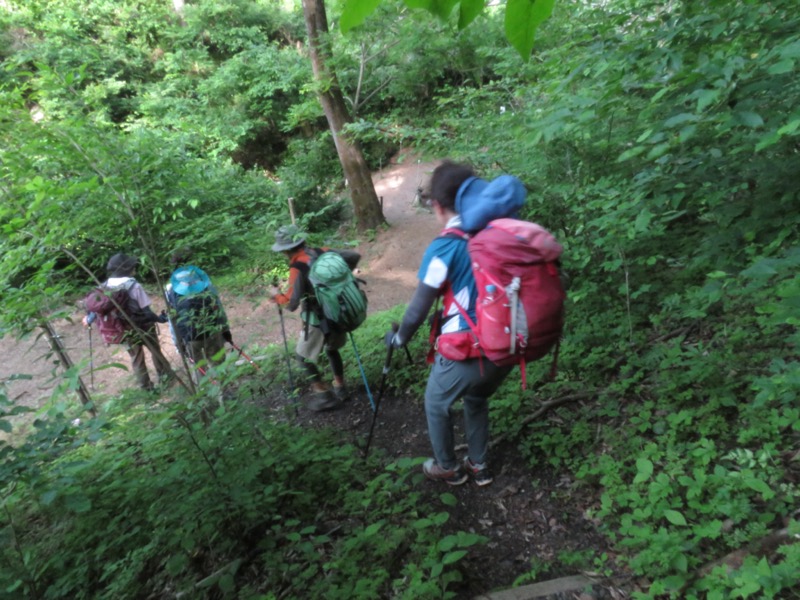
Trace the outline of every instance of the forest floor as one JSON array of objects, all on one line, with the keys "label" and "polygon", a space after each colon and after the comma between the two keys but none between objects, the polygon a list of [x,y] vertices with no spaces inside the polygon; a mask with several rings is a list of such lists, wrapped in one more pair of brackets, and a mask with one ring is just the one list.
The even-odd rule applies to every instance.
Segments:
[{"label": "forest floor", "polygon": [[[426,495],[434,505],[440,504],[439,493],[449,490],[459,500],[455,507],[438,506],[452,513],[447,528],[478,533],[489,538],[485,545],[473,546],[465,559],[467,579],[457,590],[457,598],[474,598],[493,590],[505,588],[537,566],[540,580],[577,575],[592,579],[591,589],[567,585],[551,587],[548,593],[534,591],[513,598],[561,598],[565,599],[626,598],[627,593],[597,575],[565,567],[565,557],[590,553],[612,555],[606,540],[597,530],[585,513],[598,500],[589,493],[574,488],[572,478],[545,465],[533,470],[517,453],[512,443],[502,442],[492,449],[491,459],[496,481],[484,489],[470,483],[456,488],[424,481]],[[380,312],[409,301],[416,285],[416,271],[425,248],[440,228],[432,214],[414,204],[415,192],[429,177],[436,164],[402,155],[373,176],[389,227],[356,248],[362,254],[360,277],[367,281],[370,313]],[[55,384],[51,373],[57,369],[44,338],[18,341],[8,336],[0,341],[0,382],[20,373],[31,375],[32,379],[6,381],[9,398],[37,409],[47,400]],[[423,403],[409,399],[404,391],[390,389],[382,402],[371,446],[393,458],[430,456]],[[279,316],[263,289],[238,297],[221,292],[235,342],[242,347],[283,343]],[[365,409],[366,394],[352,385],[354,398],[336,411],[318,414],[300,408],[297,421],[309,426],[332,427],[357,437],[369,430],[372,412]],[[53,323],[61,340],[75,363],[90,359],[90,338],[80,323],[83,312],[77,305],[71,318]],[[134,383],[130,373],[116,368],[106,368],[84,377],[95,393],[111,394]],[[91,356],[95,368],[114,362],[130,364],[124,350],[105,348],[94,333]],[[160,334],[165,354],[177,367],[180,363],[165,326]],[[286,333],[291,341],[300,333],[300,320],[294,314],[286,316]],[[157,313],[164,305],[156,290],[149,290]],[[281,396],[268,400],[271,409],[281,410]],[[264,252],[270,252],[271,239],[265,241]],[[420,377],[424,377],[425,364],[420,361]],[[553,570],[546,565],[561,565]]]}]

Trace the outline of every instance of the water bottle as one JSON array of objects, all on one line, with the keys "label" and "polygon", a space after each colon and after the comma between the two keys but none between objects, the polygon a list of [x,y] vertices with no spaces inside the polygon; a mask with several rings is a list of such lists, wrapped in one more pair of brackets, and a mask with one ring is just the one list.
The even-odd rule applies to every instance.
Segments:
[{"label": "water bottle", "polygon": [[486,297],[485,295],[485,303],[491,303],[494,299],[494,295],[496,291],[496,286],[492,284],[489,284],[485,286]]}]

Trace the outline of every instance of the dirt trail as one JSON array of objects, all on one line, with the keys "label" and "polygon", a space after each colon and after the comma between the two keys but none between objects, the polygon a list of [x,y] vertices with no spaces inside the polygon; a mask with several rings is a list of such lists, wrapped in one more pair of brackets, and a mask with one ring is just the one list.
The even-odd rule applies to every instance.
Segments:
[{"label": "dirt trail", "polygon": [[[438,231],[438,225],[430,213],[413,204],[417,188],[429,179],[435,163],[423,162],[416,157],[400,155],[373,176],[376,192],[383,202],[384,214],[390,226],[387,230],[378,232],[373,240],[363,242],[357,250],[362,253],[361,276],[367,283],[370,313],[379,312],[408,301],[416,284],[416,271],[425,247]],[[0,382],[16,374],[30,375],[32,379],[7,381],[8,396],[21,404],[37,408],[42,406],[62,379],[61,370],[43,337],[16,340],[13,336],[7,336],[0,341]],[[84,311],[76,305],[69,319],[58,319],[52,324],[74,363],[84,365],[83,374],[85,384],[91,388],[90,357],[95,367],[93,393],[113,394],[121,389],[135,385],[131,372],[115,367],[96,369],[115,363],[129,367],[130,361],[123,347],[103,345],[97,332],[93,333],[91,354],[89,333],[80,323]],[[266,298],[267,289],[256,289],[246,296],[221,293],[236,344],[246,348],[282,342],[278,312]],[[165,354],[177,368],[181,364],[171,340],[166,326],[160,326],[160,340]],[[287,334],[293,340],[301,328],[297,314],[285,314]],[[156,289],[148,289],[157,313],[165,306]],[[270,251],[266,243],[264,251]]]}]

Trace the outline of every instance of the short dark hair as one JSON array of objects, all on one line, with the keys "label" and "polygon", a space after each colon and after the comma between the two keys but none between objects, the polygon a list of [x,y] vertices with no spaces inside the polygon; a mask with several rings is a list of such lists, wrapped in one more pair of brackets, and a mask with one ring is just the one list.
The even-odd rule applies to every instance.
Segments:
[{"label": "short dark hair", "polygon": [[464,181],[471,177],[475,176],[475,172],[472,166],[467,164],[454,162],[447,159],[434,169],[430,182],[428,194],[431,200],[435,200],[441,207],[455,211],[455,202],[457,193]]}]

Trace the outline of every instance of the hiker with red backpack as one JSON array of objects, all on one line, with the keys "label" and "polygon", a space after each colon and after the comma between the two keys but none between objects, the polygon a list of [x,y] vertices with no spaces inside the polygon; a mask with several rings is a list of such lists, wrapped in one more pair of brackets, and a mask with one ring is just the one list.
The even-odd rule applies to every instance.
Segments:
[{"label": "hiker with red backpack", "polygon": [[173,370],[161,351],[156,323],[167,323],[167,313],[155,314],[151,307],[152,302],[143,288],[135,278],[135,271],[140,261],[135,257],[119,253],[111,257],[106,265],[108,279],[86,296],[85,305],[88,313],[83,320],[85,327],[91,327],[95,322],[106,345],[125,344],[132,363],[132,368],[138,384],[143,390],[152,390],[154,386],[149,376],[146,363],[144,348],[148,348],[161,385],[172,380]]},{"label": "hiker with red backpack", "polygon": [[[336,254],[343,259],[349,274],[358,264],[361,255],[356,252],[347,250],[332,250],[328,248],[311,248],[306,246],[305,236],[296,225],[286,225],[277,230],[272,250],[285,254],[290,266],[288,284],[285,290],[281,291],[275,286],[271,286],[271,300],[281,308],[285,307],[292,312],[302,306],[301,317],[303,325],[294,356],[311,380],[312,399],[306,404],[311,411],[324,411],[339,408],[350,396],[345,384],[343,362],[339,350],[346,344],[349,328],[357,326],[360,322],[343,327],[322,308],[316,293],[312,273],[313,264],[323,257],[336,259]],[[327,355],[333,375],[333,389],[323,381],[316,363],[323,349]],[[366,302],[364,297],[361,320],[365,316]]]},{"label": "hiker with red backpack", "polygon": [[[453,485],[463,484],[470,477],[481,487],[494,481],[488,463],[489,423],[488,400],[516,364],[524,370],[525,361],[540,358],[557,343],[563,319],[563,292],[556,267],[550,268],[561,250],[554,242],[548,257],[516,260],[531,237],[536,237],[536,246],[548,246],[551,238],[536,236],[545,230],[534,224],[503,217],[515,216],[525,197],[524,186],[515,178],[504,175],[490,183],[478,178],[470,165],[444,161],[433,171],[428,192],[432,211],[445,230],[427,247],[418,273],[419,283],[405,312],[399,329],[386,334],[386,344],[395,348],[407,344],[441,296],[443,302],[442,311],[434,315],[432,366],[425,392],[425,410],[434,457],[422,464],[426,477]],[[460,398],[464,403],[464,426],[468,452],[462,463],[456,458],[451,407]],[[498,243],[502,248],[494,260],[485,261]],[[538,281],[535,293],[529,293],[531,276]],[[487,237],[493,238],[488,248],[476,246]],[[539,318],[538,308],[530,305],[542,304],[547,316]],[[536,322],[537,334],[532,334],[528,324]],[[538,334],[540,322],[547,331]]]}]

